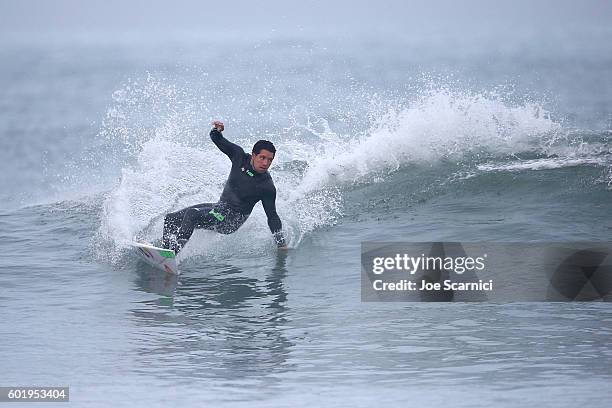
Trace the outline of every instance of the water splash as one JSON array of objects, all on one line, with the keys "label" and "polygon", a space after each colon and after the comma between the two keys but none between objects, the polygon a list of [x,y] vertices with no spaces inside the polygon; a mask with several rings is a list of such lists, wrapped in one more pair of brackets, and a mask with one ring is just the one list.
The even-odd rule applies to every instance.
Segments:
[{"label": "water splash", "polygon": [[[400,104],[374,96],[359,99],[366,102],[360,114],[369,116],[364,120],[353,113],[342,114],[338,107],[332,114],[334,122],[311,107],[292,107],[288,113],[288,126],[278,130],[275,140],[278,152],[272,173],[278,191],[277,206],[292,246],[297,246],[306,235],[318,228],[335,224],[343,217],[343,190],[364,183],[378,183],[405,166],[433,166],[438,162],[468,160],[472,168],[491,158],[511,156],[527,152],[558,154],[564,149],[577,150],[568,140],[568,133],[536,102],[510,103],[500,96],[443,88],[431,88]],[[217,201],[230,167],[229,161],[205,136],[213,113],[204,100],[150,76],[143,84],[131,83],[114,94],[115,104],[110,110],[100,137],[115,148],[116,154],[124,155],[120,181],[105,198],[98,237],[120,250],[134,237],[151,242],[160,237],[164,213],[197,203]],[[242,255],[249,256],[273,249],[265,215],[257,205],[250,219],[237,233],[226,236],[198,230],[181,256],[185,258],[204,253],[234,255],[237,247]],[[230,125],[225,136],[248,149],[257,138],[267,137],[270,131],[246,133],[246,138],[234,138]]]},{"label": "water splash", "polygon": [[[538,105],[531,103],[519,106],[509,106],[497,99],[492,99],[480,94],[469,94],[444,90],[426,92],[408,107],[400,110],[391,109],[378,120],[367,133],[355,137],[348,142],[339,136],[334,139],[327,132],[317,152],[313,147],[307,154],[312,158],[309,168],[297,188],[292,191],[291,199],[296,200],[308,192],[330,185],[349,183],[370,182],[385,176],[409,164],[430,165],[440,160],[460,160],[469,155],[504,155],[533,150],[541,150],[552,143],[562,131],[561,125],[551,120],[547,112]],[[308,151],[301,145],[300,151]]]}]

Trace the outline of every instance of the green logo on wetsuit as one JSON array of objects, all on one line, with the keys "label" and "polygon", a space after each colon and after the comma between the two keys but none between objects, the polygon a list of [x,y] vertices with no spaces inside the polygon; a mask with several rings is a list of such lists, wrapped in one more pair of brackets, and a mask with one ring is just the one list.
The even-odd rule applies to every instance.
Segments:
[{"label": "green logo on wetsuit", "polygon": [[253,177],[254,175],[250,170],[246,170],[246,172],[249,176]]},{"label": "green logo on wetsuit", "polygon": [[210,209],[212,210],[208,213],[210,214],[214,217],[219,221],[223,221],[225,217],[221,214],[217,212],[213,209]]}]

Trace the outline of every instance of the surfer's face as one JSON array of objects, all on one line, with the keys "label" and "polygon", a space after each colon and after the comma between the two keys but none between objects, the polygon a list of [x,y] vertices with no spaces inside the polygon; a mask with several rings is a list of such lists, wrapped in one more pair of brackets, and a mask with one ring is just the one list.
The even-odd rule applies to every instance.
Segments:
[{"label": "surfer's face", "polygon": [[265,149],[261,149],[259,153],[255,154],[253,151],[252,157],[251,164],[254,170],[259,173],[263,173],[268,170],[274,158],[274,153],[271,152]]}]

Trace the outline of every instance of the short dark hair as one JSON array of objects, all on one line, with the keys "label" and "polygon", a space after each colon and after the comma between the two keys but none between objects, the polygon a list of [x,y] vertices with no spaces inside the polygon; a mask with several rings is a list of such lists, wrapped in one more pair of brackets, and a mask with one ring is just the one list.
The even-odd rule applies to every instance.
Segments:
[{"label": "short dark hair", "polygon": [[267,140],[258,140],[253,147],[252,151],[255,155],[259,154],[262,149],[268,150],[269,151],[275,155],[276,151],[275,147],[272,142],[271,142]]}]

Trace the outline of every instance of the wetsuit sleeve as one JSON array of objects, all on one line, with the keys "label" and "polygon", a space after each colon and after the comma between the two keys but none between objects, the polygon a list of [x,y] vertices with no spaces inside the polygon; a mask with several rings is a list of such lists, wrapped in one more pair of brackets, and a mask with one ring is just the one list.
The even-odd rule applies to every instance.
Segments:
[{"label": "wetsuit sleeve", "polygon": [[231,142],[224,138],[221,132],[214,128],[210,131],[210,137],[217,147],[233,161],[237,159],[241,160],[245,154],[244,150],[239,146]]},{"label": "wetsuit sleeve", "polygon": [[262,199],[262,204],[268,220],[268,225],[273,235],[275,240],[278,247],[286,246],[286,242],[282,230],[282,224],[280,218],[277,213],[275,205],[276,195],[276,189],[273,187]]}]

